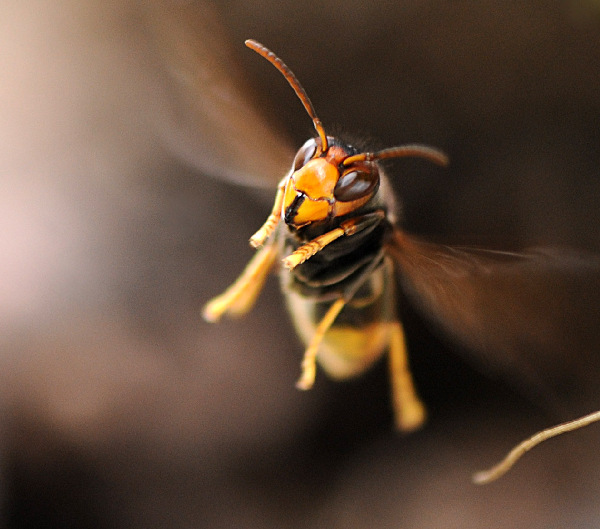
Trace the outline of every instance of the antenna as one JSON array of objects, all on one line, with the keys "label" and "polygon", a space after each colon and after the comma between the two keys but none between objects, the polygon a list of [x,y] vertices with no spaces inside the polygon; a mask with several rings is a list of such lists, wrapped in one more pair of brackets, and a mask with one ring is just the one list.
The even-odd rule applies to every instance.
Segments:
[{"label": "antenna", "polygon": [[449,162],[447,155],[436,149],[428,146],[417,144],[410,144],[402,146],[387,148],[374,153],[363,153],[347,157],[342,164],[346,166],[359,161],[371,161],[389,158],[410,157],[420,157],[431,161],[442,166],[447,166]]},{"label": "antenna", "polygon": [[328,148],[327,136],[320,120],[317,116],[313,106],[306,92],[291,70],[289,69],[283,61],[270,50],[260,43],[251,39],[245,40],[245,45],[260,55],[271,63],[286,79],[302,103],[307,112],[311,118],[322,143],[322,151],[325,152]]}]

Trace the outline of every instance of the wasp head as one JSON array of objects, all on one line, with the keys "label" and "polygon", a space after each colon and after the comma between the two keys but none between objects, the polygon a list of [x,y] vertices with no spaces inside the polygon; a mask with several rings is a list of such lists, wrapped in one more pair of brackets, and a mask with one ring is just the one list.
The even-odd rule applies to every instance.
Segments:
[{"label": "wasp head", "polygon": [[298,228],[312,223],[324,221],[350,213],[368,202],[375,194],[379,185],[379,171],[376,163],[361,159],[353,162],[353,158],[360,158],[354,148],[328,136],[327,141],[327,149],[323,151],[320,138],[311,138],[299,149],[294,160],[293,168],[286,185],[282,210],[282,216],[289,227]]}]

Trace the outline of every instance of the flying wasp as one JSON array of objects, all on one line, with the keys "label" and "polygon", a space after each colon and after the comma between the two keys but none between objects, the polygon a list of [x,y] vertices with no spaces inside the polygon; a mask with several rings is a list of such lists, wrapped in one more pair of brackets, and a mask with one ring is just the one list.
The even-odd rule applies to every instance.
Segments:
[{"label": "flying wasp", "polygon": [[[409,296],[450,334],[469,347],[493,353],[501,350],[508,357],[524,344],[533,350],[551,345],[555,351],[572,347],[571,334],[561,334],[554,322],[565,319],[556,303],[540,304],[550,281],[559,281],[572,266],[577,272],[570,275],[566,293],[572,297],[583,291],[589,275],[597,274],[598,260],[588,259],[583,267],[579,255],[567,251],[537,250],[524,253],[500,252],[440,245],[419,240],[398,228],[392,191],[380,161],[388,158],[418,157],[446,167],[449,158],[437,149],[415,143],[372,152],[328,135],[303,87],[283,61],[259,42],[247,40],[246,45],[270,62],[285,77],[310,116],[317,134],[297,151],[290,170],[279,183],[272,211],[263,225],[249,240],[257,252],[238,279],[222,294],[205,305],[203,318],[214,323],[224,315],[242,315],[251,309],[271,270],[280,267],[280,283],[297,332],[306,346],[297,387],[305,391],[313,387],[318,364],[329,376],[340,380],[361,374],[387,352],[389,360],[395,425],[404,432],[421,427],[427,414],[411,376],[403,329],[397,313],[396,301],[401,292]],[[544,431],[518,447],[498,469],[476,476],[476,482],[488,482],[502,474],[526,451],[544,439],[600,419],[599,413]]]},{"label": "flying wasp", "polygon": [[447,165],[448,159],[441,151],[421,145],[407,145],[374,152],[365,152],[336,138],[327,135],[305,91],[289,68],[266,47],[249,39],[245,44],[272,63],[286,78],[312,119],[318,137],[309,139],[297,152],[290,171],[279,184],[272,212],[264,224],[250,239],[251,245],[259,250],[236,282],[224,293],[207,304],[203,316],[210,321],[216,321],[224,314],[242,314],[250,309],[279,255],[284,256],[281,285],[298,334],[306,344],[298,388],[306,391],[314,385],[317,361],[332,378],[341,379],[361,374],[388,349],[389,355],[395,420],[398,428],[405,431],[417,429],[425,420],[425,409],[415,390],[408,363],[403,330],[395,309],[395,271],[385,246],[393,243],[395,219],[389,186],[378,160],[396,157],[416,156],[428,159],[440,165]]}]

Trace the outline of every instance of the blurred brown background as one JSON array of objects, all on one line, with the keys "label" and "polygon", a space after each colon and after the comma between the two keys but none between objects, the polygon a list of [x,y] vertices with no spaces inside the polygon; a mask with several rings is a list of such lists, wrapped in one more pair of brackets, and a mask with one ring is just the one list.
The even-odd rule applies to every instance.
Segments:
[{"label": "blurred brown background", "polygon": [[543,384],[529,392],[516,380],[491,379],[484,364],[465,362],[460,349],[435,333],[409,305],[403,308],[416,379],[431,414],[425,430],[404,438],[393,433],[384,363],[359,380],[337,385],[320,374],[314,391],[304,394],[294,390],[302,348],[291,331],[274,279],[248,318],[213,326],[200,321],[201,304],[232,282],[251,255],[246,240],[266,217],[274,193],[234,184],[275,182],[286,168],[286,144],[296,149],[312,132],[309,120],[283,80],[267,63],[243,47],[245,37],[259,39],[280,55],[304,84],[326,128],[372,138],[381,147],[416,141],[444,148],[453,162],[447,172],[412,161],[392,166],[407,230],[437,240],[512,248],[544,244],[600,251],[600,4],[592,0],[511,2],[321,1],[87,2],[45,0],[33,6],[9,0],[0,6],[0,421],[1,522],[7,527],[178,527],[313,527],[498,528],[597,527],[600,520],[598,426],[540,446],[501,481],[484,489],[470,485],[470,473],[493,463],[524,436],[560,420],[546,401],[558,399],[572,416],[585,411],[576,383],[560,395],[544,395]]}]

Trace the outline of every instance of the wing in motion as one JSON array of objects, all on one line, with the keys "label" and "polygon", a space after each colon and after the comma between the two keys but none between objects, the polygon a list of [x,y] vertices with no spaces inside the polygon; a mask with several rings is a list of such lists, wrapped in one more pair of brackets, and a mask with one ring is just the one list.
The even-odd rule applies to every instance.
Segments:
[{"label": "wing in motion", "polygon": [[247,185],[274,186],[288,170],[295,153],[264,116],[253,104],[248,84],[231,51],[224,27],[220,24],[213,7],[208,2],[180,3],[151,2],[144,5],[150,46],[157,52],[156,65],[162,74],[160,81],[169,105],[157,114],[160,133],[174,152],[205,173]]},{"label": "wing in motion", "polygon": [[588,387],[591,401],[596,394],[598,360],[600,356],[600,257],[567,249],[535,249],[522,253],[499,252],[448,246],[426,242],[396,230],[387,249],[397,262],[401,285],[414,304],[451,336],[479,355],[483,354],[487,363],[511,376],[518,370],[530,382],[541,379],[552,390],[568,388],[568,383],[577,380],[577,398],[584,401]]}]

